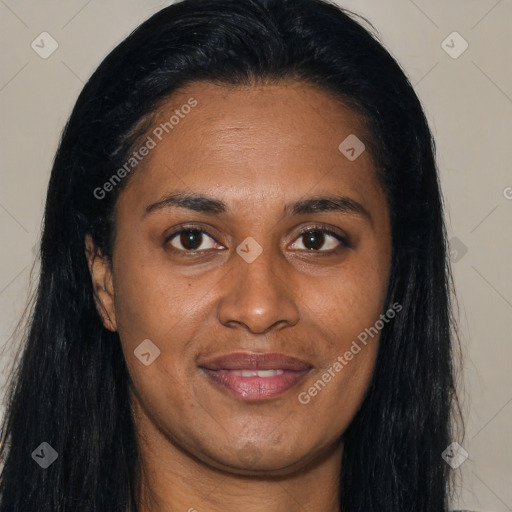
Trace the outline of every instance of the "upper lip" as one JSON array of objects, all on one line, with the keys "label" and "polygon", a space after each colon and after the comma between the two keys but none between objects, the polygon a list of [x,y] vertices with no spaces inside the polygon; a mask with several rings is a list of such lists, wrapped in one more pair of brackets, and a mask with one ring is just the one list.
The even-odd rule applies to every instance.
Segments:
[{"label": "upper lip", "polygon": [[225,355],[209,360],[199,365],[200,367],[211,370],[241,370],[245,369],[254,370],[279,369],[297,371],[304,371],[310,369],[311,365],[295,357],[279,353],[255,353],[239,352]]}]

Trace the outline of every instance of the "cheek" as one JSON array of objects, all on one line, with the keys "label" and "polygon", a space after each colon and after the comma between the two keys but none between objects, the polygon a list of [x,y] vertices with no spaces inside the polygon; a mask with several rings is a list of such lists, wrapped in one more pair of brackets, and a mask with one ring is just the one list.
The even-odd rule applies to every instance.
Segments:
[{"label": "cheek", "polygon": [[130,344],[146,338],[164,339],[173,328],[194,305],[194,300],[188,283],[172,272],[172,267],[165,263],[157,252],[150,255],[134,247],[129,253],[120,240],[116,245],[117,252],[114,263],[115,274],[115,298],[116,318],[121,339]]},{"label": "cheek", "polygon": [[325,351],[320,358],[315,377],[309,383],[309,388],[300,389],[299,402],[309,408],[312,417],[324,417],[334,430],[339,429],[343,431],[356,413],[363,400],[374,370],[381,330],[384,324],[380,320],[387,291],[389,267],[388,253],[381,248],[380,254],[376,249],[356,252],[342,269],[338,269],[316,291],[309,294],[309,308],[320,339],[328,341],[324,344]]},{"label": "cheek", "polygon": [[[154,397],[160,395],[165,404],[168,398],[166,390],[175,398],[185,394],[180,384],[187,381],[195,368],[193,361],[193,341],[208,316],[208,296],[204,297],[206,291],[213,288],[213,284],[194,282],[190,279],[179,275],[164,258],[150,257],[142,251],[138,253],[134,250],[127,252],[120,241],[116,245],[117,253],[114,257],[115,281],[115,311],[118,330],[126,362],[135,387],[146,397],[144,401],[151,403]],[[159,355],[147,366],[137,357],[144,342],[149,348],[150,356],[146,358],[152,361],[154,354]]]},{"label": "cheek", "polygon": [[200,325],[198,305],[186,282],[182,283],[170,273],[160,266],[140,262],[135,258],[130,261],[126,260],[118,265],[116,275],[116,318],[124,355],[133,386],[132,391],[156,424],[164,420],[173,424],[180,422],[180,417],[184,414],[197,414],[197,401],[192,400],[184,384],[189,381],[193,369],[192,348],[189,341],[193,339]]},{"label": "cheek", "polygon": [[[327,437],[340,435],[349,425],[362,403],[373,374],[379,345],[380,331],[373,328],[380,317],[382,305],[380,294],[376,294],[374,289],[363,292],[359,282],[355,280],[351,282],[345,281],[344,286],[332,292],[331,299],[320,302],[315,321],[319,335],[323,339],[317,344],[325,349],[318,359],[318,363],[314,374],[305,386],[298,390],[297,400],[305,409],[304,414],[311,418],[315,418]],[[323,345],[322,340],[328,340]]]},{"label": "cheek", "polygon": [[338,269],[329,277],[323,280],[322,285],[314,288],[310,287],[308,306],[314,313],[315,321],[319,328],[324,327],[331,342],[331,349],[341,351],[362,332],[375,324],[383,310],[388,284],[388,261],[377,261],[365,258],[363,253],[355,253],[344,267]]}]

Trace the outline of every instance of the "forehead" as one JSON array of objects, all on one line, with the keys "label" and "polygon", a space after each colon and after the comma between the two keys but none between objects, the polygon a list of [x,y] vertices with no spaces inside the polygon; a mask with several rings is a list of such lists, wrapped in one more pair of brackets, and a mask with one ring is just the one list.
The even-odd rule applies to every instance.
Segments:
[{"label": "forehead", "polygon": [[368,151],[363,151],[354,161],[346,156],[344,141],[359,144],[358,151],[368,139],[363,119],[331,94],[311,85],[298,82],[289,81],[277,84],[245,86],[217,85],[206,82],[190,83],[161,104],[154,116],[152,126],[145,135],[153,141],[153,147],[139,164],[127,187],[129,195],[136,193],[138,200],[152,200],[175,189],[190,189],[196,192],[217,192],[225,197],[236,190],[232,199],[241,202],[299,197],[319,187],[325,192],[342,188],[340,192],[360,195],[366,190],[378,188],[374,164]]}]

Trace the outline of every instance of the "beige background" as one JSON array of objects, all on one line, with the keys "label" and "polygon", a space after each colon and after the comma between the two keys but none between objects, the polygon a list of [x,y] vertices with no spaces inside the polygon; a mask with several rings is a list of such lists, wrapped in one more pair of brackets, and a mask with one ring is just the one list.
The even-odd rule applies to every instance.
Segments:
[{"label": "beige background", "polygon": [[[512,103],[512,75],[511,56],[512,0],[347,0],[338,3],[368,18],[380,33],[381,40],[404,67],[424,105],[438,144],[438,160],[447,208],[447,222],[453,250],[454,270],[460,305],[461,338],[465,352],[463,404],[467,420],[466,439],[456,439],[470,455],[456,472],[463,480],[454,505],[472,510],[499,512],[512,511],[512,445],[509,438],[512,425],[512,338],[511,230],[512,208],[511,136]],[[0,365],[0,385],[4,386],[6,373],[17,345],[11,334],[25,305],[34,258],[33,248],[39,236],[46,186],[59,135],[83,84],[106,54],[141,22],[169,2],[150,0],[48,0],[41,2],[22,0],[0,0],[0,43],[2,51],[0,78],[1,135],[0,206],[1,259],[0,264],[0,345],[3,349]],[[60,46],[48,59],[42,59],[30,46],[43,31],[49,32]],[[463,49],[463,39],[449,35],[456,30],[470,46],[457,58],[452,58],[442,47],[443,40],[452,54]]]}]

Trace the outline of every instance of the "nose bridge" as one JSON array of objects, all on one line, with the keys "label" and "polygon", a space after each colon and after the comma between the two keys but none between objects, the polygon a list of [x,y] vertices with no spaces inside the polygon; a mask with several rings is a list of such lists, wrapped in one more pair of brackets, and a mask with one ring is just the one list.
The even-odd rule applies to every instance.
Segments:
[{"label": "nose bridge", "polygon": [[224,325],[241,324],[253,332],[262,333],[275,324],[294,325],[298,320],[299,314],[293,291],[286,281],[286,275],[279,276],[278,272],[283,270],[283,260],[279,258],[276,250],[262,247],[255,240],[248,238],[238,246],[237,253],[233,255],[233,270],[230,274],[229,285],[225,287],[224,292],[219,304],[219,319]]}]

